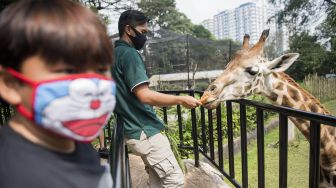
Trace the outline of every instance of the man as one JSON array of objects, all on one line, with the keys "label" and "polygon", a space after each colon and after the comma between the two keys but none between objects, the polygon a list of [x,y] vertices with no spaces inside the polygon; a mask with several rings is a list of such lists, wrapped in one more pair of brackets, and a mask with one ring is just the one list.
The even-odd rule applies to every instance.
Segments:
[{"label": "man", "polygon": [[188,108],[194,108],[201,105],[198,100],[190,96],[175,96],[160,93],[149,89],[149,80],[146,74],[145,67],[142,59],[138,52],[144,45],[146,41],[146,35],[148,31],[148,18],[141,12],[134,10],[129,10],[121,13],[118,24],[120,40],[116,41],[115,46],[115,64],[112,69],[112,73],[117,85],[117,104],[115,112],[125,128],[125,133],[126,143],[134,154],[141,156],[146,166],[147,171],[149,174],[149,187],[182,187],[184,182],[184,176],[173,154],[167,137],[160,133],[163,130],[164,126],[155,113],[152,106],[169,106],[178,104]]}]

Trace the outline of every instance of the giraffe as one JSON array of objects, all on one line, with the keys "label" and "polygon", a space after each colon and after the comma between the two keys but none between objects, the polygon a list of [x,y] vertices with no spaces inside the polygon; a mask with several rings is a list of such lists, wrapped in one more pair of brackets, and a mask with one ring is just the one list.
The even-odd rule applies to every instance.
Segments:
[{"label": "giraffe", "polygon": [[[205,91],[201,99],[204,107],[210,109],[216,108],[222,101],[246,98],[253,94],[259,94],[265,96],[274,104],[327,115],[331,113],[312,95],[299,86],[291,77],[284,73],[295,61],[300,55],[296,53],[291,53],[285,54],[271,61],[267,60],[263,55],[263,48],[270,30],[264,30],[258,42],[253,47],[249,48],[249,36],[245,34],[242,48],[235,55],[225,68],[223,73],[217,79],[211,83]],[[329,126],[321,125],[320,174],[320,187],[336,187],[336,128]],[[302,133],[309,141],[309,121],[297,118],[289,117]]]}]

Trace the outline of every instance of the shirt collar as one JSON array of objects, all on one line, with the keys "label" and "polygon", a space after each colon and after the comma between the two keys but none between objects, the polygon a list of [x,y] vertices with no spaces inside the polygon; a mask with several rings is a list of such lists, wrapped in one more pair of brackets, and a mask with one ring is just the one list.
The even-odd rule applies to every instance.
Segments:
[{"label": "shirt collar", "polygon": [[128,43],[125,41],[121,39],[120,39],[116,41],[115,42],[115,47],[122,46],[132,47],[133,49],[133,46],[132,46]]}]

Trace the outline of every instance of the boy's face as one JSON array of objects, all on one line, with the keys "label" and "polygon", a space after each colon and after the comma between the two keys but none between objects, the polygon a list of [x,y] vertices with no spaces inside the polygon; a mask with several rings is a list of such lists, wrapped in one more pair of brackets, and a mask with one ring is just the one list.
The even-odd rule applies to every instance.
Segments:
[{"label": "boy's face", "polygon": [[[36,82],[53,79],[57,79],[57,78],[73,74],[84,73],[94,73],[102,75],[110,78],[111,77],[109,73],[110,65],[98,65],[94,67],[87,68],[70,66],[61,62],[55,65],[51,66],[46,63],[43,59],[38,56],[34,56],[25,60],[22,64],[20,73],[27,78],[31,80]],[[4,99],[10,104],[15,105],[22,103],[27,109],[31,109],[31,100],[32,90],[31,86],[24,84],[9,84],[7,80],[5,84],[3,77],[0,77],[0,95]]]}]

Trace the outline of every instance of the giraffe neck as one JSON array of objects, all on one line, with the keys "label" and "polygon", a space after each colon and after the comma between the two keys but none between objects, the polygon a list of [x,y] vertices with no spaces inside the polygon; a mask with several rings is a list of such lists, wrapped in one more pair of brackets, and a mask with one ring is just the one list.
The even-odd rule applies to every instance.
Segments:
[{"label": "giraffe neck", "polygon": [[[265,86],[266,88],[264,94],[275,104],[292,108],[310,112],[325,114],[330,114],[324,106],[313,96],[302,88],[291,78],[287,74],[283,73],[272,73],[265,82]],[[293,122],[301,132],[305,135],[308,140],[309,138],[309,121],[297,118],[290,118]],[[328,128],[328,126],[322,126],[321,129]],[[326,130],[321,130],[322,133]],[[323,141],[321,137],[321,142]]]},{"label": "giraffe neck", "polygon": [[[314,97],[309,93],[299,86],[294,80],[284,73],[273,73],[270,77],[271,80],[265,80],[265,87],[269,87],[262,93],[267,96],[272,102],[279,105],[293,108],[311,112],[324,114],[326,115],[330,115],[330,112]],[[320,149],[320,164],[326,176],[328,174],[334,176],[336,173],[336,128],[329,126],[325,125],[321,125],[321,132],[320,136],[321,140]],[[292,118],[291,119],[296,126],[304,135],[309,142],[309,132],[310,122],[299,118]]]}]

